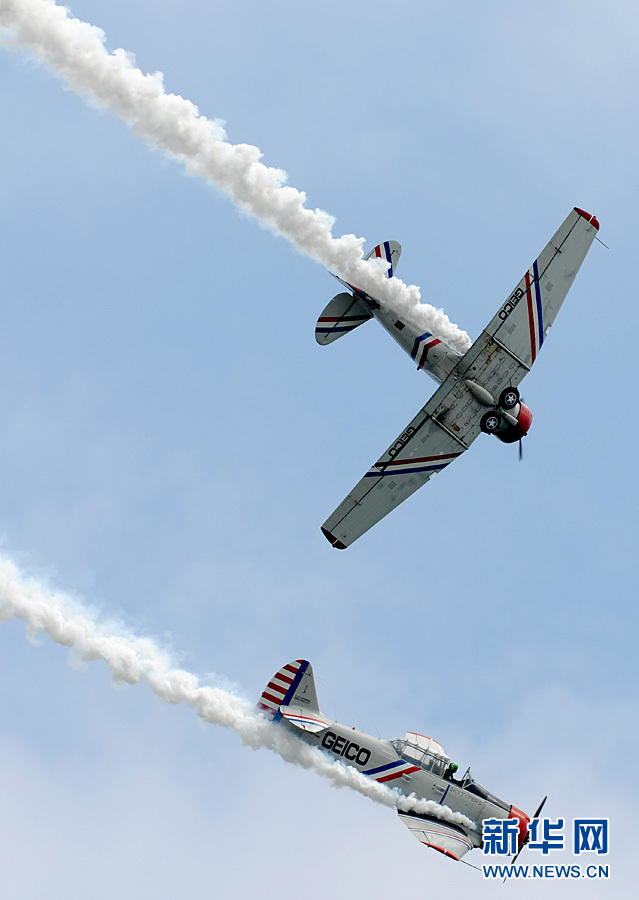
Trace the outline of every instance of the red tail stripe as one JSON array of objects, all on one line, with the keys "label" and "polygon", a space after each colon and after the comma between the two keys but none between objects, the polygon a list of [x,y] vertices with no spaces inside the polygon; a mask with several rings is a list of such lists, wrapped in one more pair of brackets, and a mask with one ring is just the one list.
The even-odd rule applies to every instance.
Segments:
[{"label": "red tail stripe", "polygon": [[280,680],[290,685],[293,681],[293,678],[288,677],[290,676],[285,675],[280,672],[279,672],[273,677]]},{"label": "red tail stripe", "polygon": [[299,665],[295,667],[289,664],[288,664],[283,667],[284,670],[292,672],[293,674],[297,674],[297,673],[299,669]]},{"label": "red tail stripe", "polygon": [[264,691],[262,695],[261,694],[262,698],[270,701],[274,703],[278,706],[281,704],[282,698],[280,697],[278,698],[271,695]]},{"label": "red tail stripe", "polygon": [[288,687],[284,685],[279,685],[274,682],[269,682],[266,689],[272,689],[277,691],[283,694],[286,694]]}]

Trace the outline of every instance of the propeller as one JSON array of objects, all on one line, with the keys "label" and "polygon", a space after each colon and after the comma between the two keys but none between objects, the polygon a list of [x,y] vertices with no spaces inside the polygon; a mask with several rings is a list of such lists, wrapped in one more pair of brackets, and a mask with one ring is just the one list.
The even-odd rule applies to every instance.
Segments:
[{"label": "propeller", "polygon": [[[511,861],[510,866],[512,867],[516,861],[518,857],[531,838],[528,832],[521,846],[517,852],[513,857]],[[532,817],[531,821],[538,818],[544,806],[548,796],[545,796],[539,805],[537,809]],[[504,877],[504,882],[506,879]]]},{"label": "propeller", "polygon": [[[523,458],[523,447],[522,442],[523,438],[521,437],[520,436],[519,443],[519,452],[518,450],[519,456],[519,461],[521,462]],[[524,403],[523,398],[521,398],[521,402]]]}]

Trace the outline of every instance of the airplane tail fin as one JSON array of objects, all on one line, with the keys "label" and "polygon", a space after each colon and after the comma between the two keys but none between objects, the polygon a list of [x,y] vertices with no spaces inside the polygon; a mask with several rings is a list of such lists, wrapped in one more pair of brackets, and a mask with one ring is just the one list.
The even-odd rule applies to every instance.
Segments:
[{"label": "airplane tail fin", "polygon": [[[345,334],[353,330],[364,322],[373,317],[372,313],[355,297],[345,292],[337,295],[329,302],[316,323],[315,334],[316,341],[322,345],[329,344]],[[364,259],[371,259],[376,258],[387,261],[388,268],[385,274],[389,279],[393,276],[401,254],[401,245],[395,241],[386,241],[374,248]]]},{"label": "airplane tail fin", "polygon": [[319,713],[319,709],[312,667],[309,661],[303,660],[295,660],[281,667],[268,683],[261,695],[257,705],[260,710],[268,717],[277,722],[282,716],[281,707],[295,706],[311,713]]},{"label": "airplane tail fin", "polygon": [[376,258],[385,260],[388,264],[386,275],[389,278],[393,277],[402,252],[401,245],[395,241],[388,241],[376,246],[365,258],[366,260]]}]

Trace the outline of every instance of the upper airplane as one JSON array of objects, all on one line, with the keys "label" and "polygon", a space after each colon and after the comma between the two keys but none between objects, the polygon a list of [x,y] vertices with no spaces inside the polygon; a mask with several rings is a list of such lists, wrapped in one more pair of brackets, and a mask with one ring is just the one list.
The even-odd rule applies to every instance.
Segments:
[{"label": "upper airplane", "polygon": [[[317,343],[329,344],[374,316],[418,365],[441,384],[431,398],[325,522],[321,530],[334,548],[345,549],[432,477],[460,456],[482,431],[508,444],[520,440],[529,432],[533,414],[520,399],[518,385],[531,368],[599,228],[596,217],[575,207],[479,337],[463,355],[429,332],[422,334],[361,289],[342,281],[351,293],[340,293],[331,300],[318,320],[315,332]],[[401,254],[401,244],[391,241],[378,245],[367,258],[375,256],[388,262],[387,276],[392,278]]]}]

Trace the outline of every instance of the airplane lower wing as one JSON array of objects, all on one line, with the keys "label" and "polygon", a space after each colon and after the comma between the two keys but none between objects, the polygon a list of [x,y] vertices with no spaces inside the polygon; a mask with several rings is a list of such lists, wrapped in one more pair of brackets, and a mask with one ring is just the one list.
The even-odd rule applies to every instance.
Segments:
[{"label": "airplane lower wing", "polygon": [[451,374],[384,454],[369,470],[322,526],[322,532],[335,548],[344,549],[369,529],[437,473],[445,468],[465,451],[480,433],[480,419],[485,410],[462,380]]},{"label": "airplane lower wing", "polygon": [[459,860],[478,844],[478,839],[473,843],[468,832],[460,826],[434,816],[398,810],[399,817],[419,842],[434,849],[455,860]]}]

